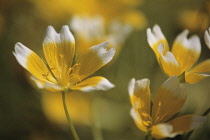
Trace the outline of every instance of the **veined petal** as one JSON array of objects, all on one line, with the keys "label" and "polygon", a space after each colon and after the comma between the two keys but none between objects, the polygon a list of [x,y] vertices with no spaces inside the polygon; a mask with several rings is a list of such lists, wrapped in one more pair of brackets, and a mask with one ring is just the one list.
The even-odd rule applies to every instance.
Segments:
[{"label": "veined petal", "polygon": [[45,89],[52,92],[58,92],[63,90],[62,87],[61,87],[57,84],[49,82],[45,82],[41,81],[33,76],[31,76],[31,79],[34,81],[38,88],[43,89]]},{"label": "veined petal", "polygon": [[187,95],[185,87],[183,85],[179,84],[179,80],[177,76],[173,76],[168,79],[168,80],[164,82],[158,90],[156,95],[155,95],[152,112],[153,124],[156,124],[164,122],[171,118],[174,115],[179,112],[182,107],[186,101]]},{"label": "veined petal", "polygon": [[[73,74],[77,77],[78,77],[78,81],[80,81],[93,73],[112,60],[113,57],[115,53],[115,48],[110,48],[112,49],[107,50],[108,44],[108,42],[104,42],[100,44],[92,47],[87,50],[82,56],[78,56],[78,59],[77,64],[79,64],[79,66],[74,69],[72,73]],[[71,82],[71,79],[70,80]]]},{"label": "veined petal", "polygon": [[204,61],[199,64],[193,68],[193,69],[186,73],[185,80],[188,83],[193,84],[198,82],[210,76],[210,59],[208,59]]},{"label": "veined petal", "polygon": [[204,39],[206,44],[209,49],[210,49],[210,26],[209,29],[205,31],[204,35]]},{"label": "veined petal", "polygon": [[158,51],[158,47],[161,43],[164,44],[165,49],[164,50],[163,54],[165,55],[165,53],[169,51],[169,46],[167,41],[160,28],[158,25],[155,25],[152,30],[149,27],[147,30],[147,40],[150,46],[153,50],[155,54],[158,61],[159,63],[159,59],[160,55]]},{"label": "veined petal", "polygon": [[131,101],[132,106],[137,106],[140,111],[140,115],[142,114],[146,114],[150,116],[150,83],[149,79],[144,79],[136,81],[135,79],[131,79],[130,84],[129,82],[129,86],[128,88]]},{"label": "veined petal", "polygon": [[182,116],[181,116],[169,122],[169,125],[170,123],[173,127],[173,133],[181,134],[192,130],[198,128],[206,119],[206,117],[204,116],[187,115],[186,115]]},{"label": "veined petal", "polygon": [[152,137],[159,139],[168,138],[166,137],[172,138],[176,136],[177,135],[179,134],[173,133],[172,134],[173,130],[173,126],[170,124],[165,123],[161,123],[153,126],[152,125],[151,132]]},{"label": "veined petal", "polygon": [[47,67],[38,55],[28,48],[22,44],[20,43],[16,43],[15,46],[15,52],[13,52],[14,55],[21,66],[22,66],[32,74],[33,76],[42,81],[49,81],[53,83],[57,82],[56,81],[52,76],[49,71]]},{"label": "veined petal", "polygon": [[172,48],[172,52],[174,55],[179,64],[180,64],[182,71],[186,71],[190,69],[195,63],[198,59],[200,55],[201,51],[201,45],[199,37],[197,35],[191,36],[188,40],[187,36],[189,32],[188,30],[184,30],[181,34],[179,34],[175,40],[175,41]]},{"label": "veined petal", "polygon": [[69,29],[66,25],[62,27],[60,33],[58,34],[52,26],[48,26],[47,30],[46,35],[43,42],[43,49],[46,61],[51,69],[51,70],[59,80],[59,76],[62,77],[64,77],[68,71],[68,70],[71,66],[75,51],[75,42],[74,38]]},{"label": "veined petal", "polygon": [[70,87],[73,90],[79,90],[84,92],[88,92],[96,90],[102,90],[104,91],[109,90],[109,89],[114,87],[115,85],[109,82],[106,78],[99,76],[94,76],[96,77],[92,77],[85,80],[80,83]]},{"label": "veined petal", "polygon": [[147,127],[143,124],[143,120],[140,115],[138,111],[135,107],[132,107],[130,113],[130,114],[134,121],[137,127],[141,130],[145,132],[149,132],[148,131]]},{"label": "veined petal", "polygon": [[165,55],[163,53],[165,49],[165,45],[164,47],[163,44],[161,44],[158,46],[158,50],[160,55],[160,60],[159,58],[160,64],[164,72],[170,77],[174,75],[179,76],[183,71],[181,69],[179,64],[172,53],[168,51]]}]

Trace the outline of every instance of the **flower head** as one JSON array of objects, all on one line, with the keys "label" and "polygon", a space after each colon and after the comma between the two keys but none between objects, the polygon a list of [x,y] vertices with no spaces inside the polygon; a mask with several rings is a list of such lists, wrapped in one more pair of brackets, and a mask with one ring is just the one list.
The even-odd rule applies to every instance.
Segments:
[{"label": "flower head", "polygon": [[149,27],[147,30],[147,39],[150,46],[152,48],[156,55],[156,57],[164,72],[170,77],[174,75],[179,76],[183,74],[184,74],[184,81],[187,83],[192,83],[190,84],[196,83],[210,76],[209,72],[210,70],[210,59],[208,59],[201,63],[196,66],[196,67],[192,68],[194,64],[195,64],[199,57],[201,52],[201,46],[199,37],[196,35],[194,35],[189,38],[187,38],[189,31],[185,30],[177,36],[173,44],[171,53],[169,50],[169,46],[168,43],[159,26],[155,25],[152,30]]},{"label": "flower head", "polygon": [[115,86],[105,78],[100,76],[90,77],[92,78],[86,78],[106,64],[111,61],[113,57],[115,52],[114,48],[107,50],[108,42],[104,42],[98,45],[96,45],[90,48],[74,62],[73,62],[75,55],[75,40],[72,34],[67,26],[63,26],[60,32],[61,33],[57,33],[52,26],[48,26],[46,35],[43,42],[43,50],[46,61],[42,60],[37,54],[22,44],[18,42],[15,46],[15,50],[13,53],[20,65],[22,66],[32,74],[32,78],[36,83],[39,88],[44,88],[48,90],[58,92],[56,91],[75,90],[87,91],[96,90],[106,90],[113,87]]},{"label": "flower head", "polygon": [[129,84],[128,88],[132,106],[131,113],[132,118],[133,118],[135,123],[140,130],[150,133],[152,137],[160,139],[168,137],[172,138],[177,135],[187,132],[198,127],[206,118],[202,116],[188,115],[184,115],[176,118],[172,120],[170,120],[174,115],[178,113],[186,101],[187,95],[185,87],[183,85],[179,85],[179,80],[177,76],[173,76],[164,82],[158,90],[155,96],[154,101],[151,107],[150,87],[150,83],[149,79],[145,79],[139,80],[132,79]]}]

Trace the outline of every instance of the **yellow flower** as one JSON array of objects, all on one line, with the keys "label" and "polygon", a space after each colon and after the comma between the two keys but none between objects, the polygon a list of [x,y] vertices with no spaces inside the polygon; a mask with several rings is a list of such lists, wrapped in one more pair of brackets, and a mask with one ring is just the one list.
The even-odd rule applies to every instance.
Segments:
[{"label": "yellow flower", "polygon": [[201,52],[201,46],[199,38],[197,35],[193,35],[188,40],[187,36],[189,32],[188,30],[185,30],[177,36],[173,44],[171,53],[169,50],[169,46],[168,43],[159,26],[155,25],[152,31],[149,27],[147,30],[147,39],[150,46],[152,48],[156,55],[156,57],[164,72],[170,77],[174,75],[179,76],[183,74],[185,79],[183,80],[187,83],[192,83],[190,84],[196,83],[210,76],[208,73],[210,70],[210,59],[208,59],[199,64],[193,68],[192,68],[194,64],[195,64],[199,57]]},{"label": "yellow flower", "polygon": [[63,26],[60,32],[61,33],[57,33],[51,25],[47,29],[46,35],[43,42],[43,50],[46,62],[43,60],[35,53],[31,50],[20,43],[15,44],[15,52],[13,52],[18,62],[22,66],[32,74],[32,78],[36,83],[39,88],[43,88],[55,92],[69,90],[78,90],[82,91],[101,90],[106,90],[115,86],[105,78],[100,76],[90,77],[92,78],[86,78],[106,64],[111,61],[113,57],[115,52],[114,48],[107,50],[108,43],[104,42],[98,45],[92,47],[85,52],[82,56],[78,56],[78,58],[75,63],[73,61],[75,54],[75,42],[74,38],[69,29],[68,26]]},{"label": "yellow flower", "polygon": [[204,39],[206,44],[209,49],[210,49],[210,26],[209,29],[205,31],[204,35]]},{"label": "yellow flower", "polygon": [[159,139],[169,137],[171,138],[175,136],[189,131],[198,127],[205,121],[206,117],[202,116],[189,115],[185,115],[177,117],[171,120],[172,117],[180,111],[186,100],[187,96],[186,90],[184,86],[179,84],[179,79],[175,76],[171,76],[168,80],[164,82],[158,90],[154,98],[153,104],[151,107],[150,87],[150,83],[149,79],[145,79],[139,80],[131,79],[128,89],[132,106],[131,113],[132,118],[133,118],[135,123],[139,129],[150,134],[153,137]]},{"label": "yellow flower", "polygon": [[122,23],[118,21],[114,21],[108,25],[105,24],[105,19],[101,16],[97,15],[99,16],[73,16],[71,21],[70,26],[74,33],[76,37],[77,41],[77,45],[78,45],[83,47],[80,47],[76,48],[77,53],[81,54],[83,53],[90,47],[94,44],[98,44],[100,42],[107,40],[109,41],[109,45],[116,48],[116,52],[118,53],[119,52],[121,47],[128,36],[131,32],[132,30],[131,26],[130,26],[126,24],[122,24]]}]

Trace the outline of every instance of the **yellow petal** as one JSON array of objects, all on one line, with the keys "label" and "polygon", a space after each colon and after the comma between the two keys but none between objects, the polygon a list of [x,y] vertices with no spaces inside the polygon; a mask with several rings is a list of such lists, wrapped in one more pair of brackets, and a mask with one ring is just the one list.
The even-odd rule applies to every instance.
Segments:
[{"label": "yellow petal", "polygon": [[75,42],[74,38],[69,29],[68,26],[63,26],[60,32],[60,34],[57,33],[52,26],[48,26],[47,30],[46,35],[43,42],[43,49],[45,57],[46,60],[49,66],[56,77],[58,79],[63,79],[63,77],[65,77],[68,70],[71,66],[75,51]]},{"label": "yellow petal", "polygon": [[169,46],[167,41],[160,28],[158,25],[156,25],[152,28],[154,29],[152,31],[149,27],[147,30],[147,40],[150,46],[153,50],[155,54],[158,61],[159,63],[159,59],[160,55],[158,51],[158,47],[161,43],[164,44],[164,49],[165,47],[163,54],[164,56],[165,54],[165,53],[169,51]]},{"label": "yellow petal", "polygon": [[200,55],[201,51],[201,46],[200,42],[199,37],[195,35],[191,37],[188,40],[187,36],[189,32],[188,30],[184,30],[180,35],[178,35],[174,43],[172,48],[172,52],[174,55],[179,64],[180,64],[182,71],[186,71],[190,69],[195,63],[198,59]]},{"label": "yellow petal", "polygon": [[173,133],[179,133],[179,134],[187,132],[197,128],[206,120],[206,117],[204,116],[187,115],[186,115],[182,116],[181,116],[169,122],[169,125],[170,123],[173,127]]},{"label": "yellow petal", "polygon": [[132,106],[138,106],[138,107],[141,111],[141,113],[145,113],[149,115],[150,115],[150,83],[149,79],[144,79],[136,81],[135,79],[131,79],[130,84],[129,82],[129,86],[128,88],[131,101]]},{"label": "yellow petal", "polygon": [[56,83],[56,81],[52,76],[49,71],[47,67],[38,55],[28,48],[22,44],[21,43],[17,43],[15,46],[15,52],[12,53],[15,55],[15,56],[20,65],[24,67],[27,70],[35,77],[41,81],[45,82],[49,82]]},{"label": "yellow petal", "polygon": [[[78,59],[77,64],[81,65],[77,67],[75,67],[72,74],[75,76],[73,77],[78,77],[78,81],[80,81],[93,73],[112,60],[113,57],[115,53],[115,49],[113,48],[107,50],[108,44],[108,42],[104,42],[100,44],[92,47],[87,50],[88,51],[81,56],[78,56]],[[71,79],[70,80],[71,82]]]},{"label": "yellow petal", "polygon": [[174,75],[179,76],[183,71],[181,69],[179,64],[172,53],[168,51],[168,53],[167,51],[165,55],[164,56],[165,46],[162,45],[164,44],[160,44],[158,47],[158,49],[160,56],[160,60],[159,58],[160,64],[164,72],[170,77]]},{"label": "yellow petal", "polygon": [[186,100],[187,96],[186,90],[184,86],[183,85],[179,85],[179,81],[178,77],[174,76],[173,76],[163,83],[159,89],[158,90],[156,95],[155,95],[152,112],[153,124],[163,123],[164,122],[171,118],[174,115],[179,112],[181,108],[184,104]]},{"label": "yellow petal", "polygon": [[205,31],[204,35],[204,39],[206,44],[209,49],[210,49],[210,26],[209,29]]},{"label": "yellow petal", "polygon": [[106,78],[99,76],[94,76],[96,77],[92,77],[85,80],[80,83],[70,87],[73,90],[81,90],[79,91],[89,92],[95,90],[101,90],[105,91],[109,89],[114,87],[114,84],[110,83]]},{"label": "yellow petal", "polygon": [[152,137],[153,137],[157,139],[161,139],[169,137],[172,138],[176,136],[177,135],[176,133],[172,133],[173,131],[173,126],[169,124],[165,123],[161,123],[153,126],[152,125],[151,132]]},{"label": "yellow petal", "polygon": [[188,83],[193,84],[198,82],[210,76],[210,59],[208,59],[204,61],[199,64],[191,70],[190,71],[186,73],[185,80]]},{"label": "yellow petal", "polygon": [[148,132],[148,130],[146,126],[145,126],[143,122],[145,120],[142,119],[140,114],[139,113],[138,108],[137,110],[134,106],[133,108],[131,108],[130,114],[132,118],[133,118],[136,125],[139,129],[145,132]]}]

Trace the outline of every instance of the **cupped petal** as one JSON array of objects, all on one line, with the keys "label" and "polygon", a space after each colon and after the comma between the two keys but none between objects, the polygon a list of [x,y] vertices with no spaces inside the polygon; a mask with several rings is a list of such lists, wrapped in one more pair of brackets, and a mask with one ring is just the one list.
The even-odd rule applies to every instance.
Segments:
[{"label": "cupped petal", "polygon": [[163,54],[164,56],[169,50],[169,46],[167,41],[159,26],[158,25],[154,25],[153,29],[151,30],[149,27],[147,30],[147,40],[150,46],[153,50],[155,54],[158,61],[159,63],[159,59],[160,55],[158,51],[158,47],[161,43],[164,44],[165,48]]},{"label": "cupped petal", "polygon": [[180,134],[190,131],[199,127],[206,119],[206,117],[204,116],[189,115],[186,115],[178,117],[168,123],[171,124],[173,127],[173,133]]},{"label": "cupped petal", "polygon": [[52,92],[59,92],[64,90],[65,89],[61,89],[63,88],[57,84],[47,81],[48,82],[44,81],[41,81],[33,76],[31,76],[31,80],[33,80],[37,86],[37,87],[41,89],[45,89]]},{"label": "cupped petal", "polygon": [[100,76],[94,76],[96,77],[92,77],[87,79],[83,81],[82,82],[70,87],[71,90],[79,90],[84,92],[88,92],[96,90],[100,90],[105,91],[110,89],[116,86],[110,82],[105,78]]},{"label": "cupped petal", "polygon": [[174,137],[179,134],[176,133],[173,133],[173,126],[171,124],[166,123],[162,123],[152,126],[151,131],[152,138],[153,137],[157,139],[158,139],[169,138],[167,137],[172,138]]},{"label": "cupped petal", "polygon": [[161,67],[166,74],[170,77],[174,75],[178,76],[184,71],[182,71],[180,66],[173,54],[170,52],[169,51],[164,55],[165,46],[162,45],[164,44],[160,44],[158,47],[158,49],[160,56],[159,60],[160,62]]},{"label": "cupped petal", "polygon": [[168,120],[177,113],[178,113],[184,104],[186,100],[187,96],[187,93],[185,88],[184,85],[179,84],[179,80],[177,76],[173,76],[168,79],[168,80],[164,82],[158,90],[156,95],[155,95],[152,112],[153,124],[163,123],[164,122]]},{"label": "cupped petal", "polygon": [[139,113],[138,109],[137,109],[134,107],[132,107],[130,113],[130,114],[134,121],[137,127],[141,130],[145,132],[148,132],[148,129],[144,124],[145,121],[142,119],[140,114]]},{"label": "cupped petal", "polygon": [[210,49],[210,26],[209,29],[205,31],[204,35],[204,39],[206,44],[209,49]]},{"label": "cupped petal", "polygon": [[23,67],[33,75],[33,76],[42,81],[56,83],[56,81],[52,76],[50,72],[45,64],[38,55],[28,48],[22,44],[20,43],[16,43],[15,46],[15,51],[13,53],[20,65]]},{"label": "cupped petal", "polygon": [[138,106],[139,110],[140,108],[141,113],[142,113],[150,115],[150,80],[148,79],[137,80],[137,82],[133,77],[130,82],[128,88],[131,101],[132,106]]},{"label": "cupped petal", "polygon": [[69,29],[69,27],[65,25],[65,26],[62,27],[60,33],[57,33],[53,27],[52,26],[48,26],[46,33],[46,35],[43,42],[43,49],[45,57],[46,60],[49,66],[56,77],[58,80],[59,78],[61,79],[65,76],[72,64],[73,59],[75,52],[75,41],[73,36]]},{"label": "cupped petal", "polygon": [[201,45],[199,37],[196,35],[191,36],[188,40],[187,36],[189,33],[189,31],[188,30],[184,30],[183,32],[179,34],[175,40],[173,45],[172,48],[172,52],[174,55],[176,59],[180,65],[182,70],[185,71],[189,70],[195,63],[198,59],[200,55],[201,51]]},{"label": "cupped petal", "polygon": [[[87,50],[82,56],[78,56],[78,61],[76,62],[79,66],[74,68],[72,74],[75,77],[78,77],[76,82],[78,82],[90,75],[92,74],[109,62],[111,61],[115,53],[115,48],[111,48],[108,50],[107,51],[108,43],[109,42],[104,42],[100,44],[92,47]],[[72,81],[71,78],[70,77],[70,81]],[[75,82],[75,78],[74,78],[73,82],[74,80]]]},{"label": "cupped petal", "polygon": [[193,84],[198,82],[210,76],[210,59],[208,59],[204,61],[199,64],[193,68],[193,69],[186,73],[185,79],[186,83],[188,83]]}]

